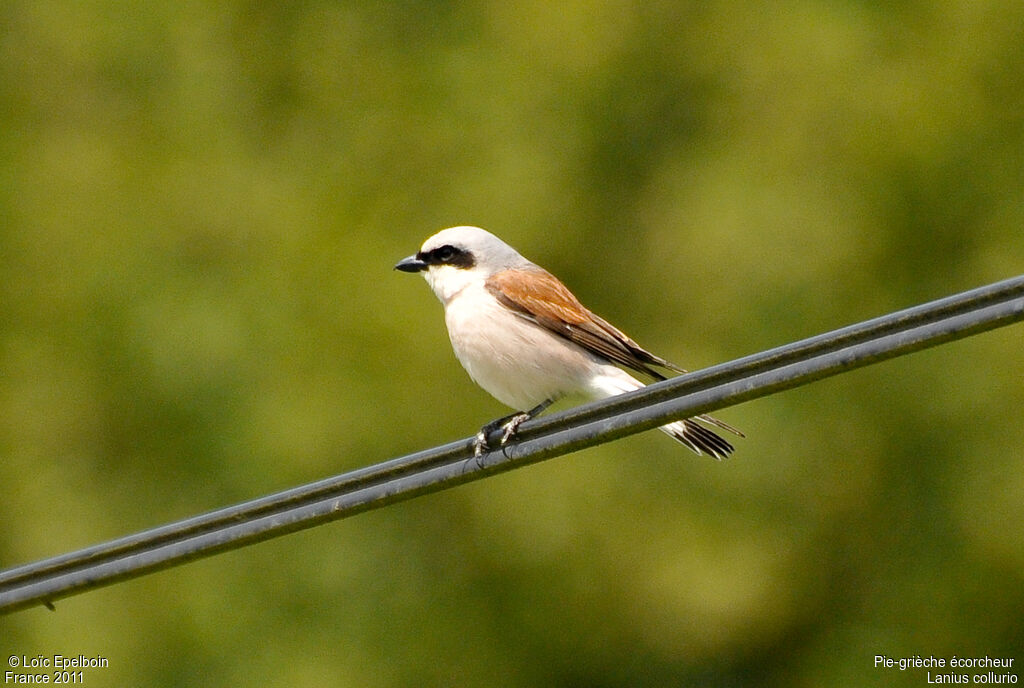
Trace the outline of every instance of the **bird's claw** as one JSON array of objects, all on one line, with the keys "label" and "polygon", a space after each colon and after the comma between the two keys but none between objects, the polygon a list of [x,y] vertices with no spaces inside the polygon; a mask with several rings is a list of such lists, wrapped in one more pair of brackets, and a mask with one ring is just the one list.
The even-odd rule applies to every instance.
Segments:
[{"label": "bird's claw", "polygon": [[478,459],[487,451],[492,449],[488,440],[488,435],[498,428],[502,428],[502,434],[499,446],[500,446],[503,452],[506,445],[514,436],[522,423],[530,418],[530,414],[526,413],[518,413],[504,420],[504,422],[497,424],[491,423],[483,427],[476,435],[473,441],[474,457]]},{"label": "bird's claw", "polygon": [[483,429],[476,434],[473,441],[474,457],[478,459],[482,456],[484,452],[490,448],[487,439],[487,435]]},{"label": "bird's claw", "polygon": [[531,417],[526,413],[520,413],[509,419],[503,426],[503,432],[500,444],[503,448],[507,443],[517,432],[520,425],[525,421]]}]

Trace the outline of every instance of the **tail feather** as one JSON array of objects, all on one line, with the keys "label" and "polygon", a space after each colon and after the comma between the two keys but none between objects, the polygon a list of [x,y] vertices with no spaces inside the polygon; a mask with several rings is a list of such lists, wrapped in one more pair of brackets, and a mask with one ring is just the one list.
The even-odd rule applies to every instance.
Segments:
[{"label": "tail feather", "polygon": [[703,414],[696,417],[699,420],[727,431],[739,437],[745,437],[744,433],[732,426],[722,421],[707,414]]},{"label": "tail feather", "polygon": [[[705,454],[720,460],[728,457],[734,450],[733,445],[711,430],[699,424],[697,420],[717,427],[743,437],[743,433],[729,425],[707,414],[696,416],[697,417],[674,422],[658,428],[700,456]],[[644,384],[622,370],[609,365],[607,372],[591,381],[591,391],[595,397],[605,397],[641,388]]]},{"label": "tail feather", "polygon": [[659,429],[678,441],[699,455],[706,454],[718,460],[727,458],[734,450],[733,445],[714,432],[698,423],[692,418],[662,426]]}]

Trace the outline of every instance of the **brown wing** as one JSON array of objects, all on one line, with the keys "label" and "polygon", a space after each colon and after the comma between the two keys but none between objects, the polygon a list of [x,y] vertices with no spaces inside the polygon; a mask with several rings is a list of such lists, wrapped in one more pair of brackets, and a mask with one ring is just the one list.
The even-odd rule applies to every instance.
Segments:
[{"label": "brown wing", "polygon": [[656,366],[679,372],[686,371],[647,351],[622,332],[584,307],[572,293],[554,276],[540,268],[525,270],[504,270],[490,277],[486,283],[487,290],[513,312],[563,337],[590,352],[616,363],[660,380],[666,377],[650,366]]},{"label": "brown wing", "polygon": [[[506,270],[495,274],[486,281],[485,287],[498,301],[518,315],[535,323],[601,357],[659,380],[667,379],[654,366],[684,373],[683,369],[647,351],[622,332],[584,307],[565,285],[552,275],[539,267],[527,270]],[[743,433],[722,421],[705,414],[696,418],[742,437]],[[727,449],[717,453],[710,448],[704,449],[713,455],[724,456],[732,450],[731,446],[706,429],[692,423],[693,427],[723,443]]]}]

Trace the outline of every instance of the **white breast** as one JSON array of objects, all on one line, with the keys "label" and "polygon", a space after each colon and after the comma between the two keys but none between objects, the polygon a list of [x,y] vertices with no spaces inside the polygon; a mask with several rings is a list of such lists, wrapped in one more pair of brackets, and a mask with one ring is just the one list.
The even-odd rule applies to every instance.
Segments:
[{"label": "white breast", "polygon": [[601,363],[579,347],[517,315],[503,306],[478,282],[467,285],[445,303],[446,324],[455,354],[474,381],[498,400],[516,410],[528,410],[546,400],[588,390],[588,382]]}]

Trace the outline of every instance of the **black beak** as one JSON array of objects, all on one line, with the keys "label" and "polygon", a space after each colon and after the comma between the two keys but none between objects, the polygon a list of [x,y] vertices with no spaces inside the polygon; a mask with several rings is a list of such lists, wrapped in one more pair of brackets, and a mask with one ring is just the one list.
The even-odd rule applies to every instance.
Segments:
[{"label": "black beak", "polygon": [[412,273],[424,271],[429,267],[427,263],[422,260],[415,255],[406,258],[397,263],[394,267],[394,269]]}]

